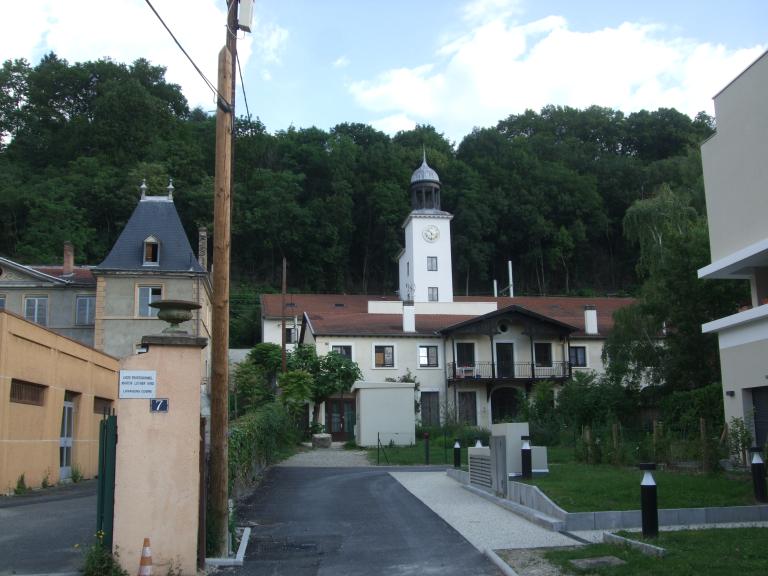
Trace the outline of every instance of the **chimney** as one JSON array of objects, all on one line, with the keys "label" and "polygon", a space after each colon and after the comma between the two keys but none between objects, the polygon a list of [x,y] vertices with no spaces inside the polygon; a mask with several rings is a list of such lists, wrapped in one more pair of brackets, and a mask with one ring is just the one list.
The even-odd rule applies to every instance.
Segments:
[{"label": "chimney", "polygon": [[202,268],[207,271],[207,254],[208,242],[207,229],[204,227],[200,227],[198,230],[198,261]]},{"label": "chimney", "polygon": [[74,268],[74,249],[73,244],[69,241],[65,241],[63,247],[63,259],[62,276],[69,276],[73,274]]},{"label": "chimney", "polygon": [[415,307],[413,301],[403,301],[403,332],[412,333],[416,331],[415,322]]},{"label": "chimney", "polygon": [[586,334],[598,334],[597,311],[595,305],[586,305],[584,308],[584,318],[585,330],[584,330]]}]

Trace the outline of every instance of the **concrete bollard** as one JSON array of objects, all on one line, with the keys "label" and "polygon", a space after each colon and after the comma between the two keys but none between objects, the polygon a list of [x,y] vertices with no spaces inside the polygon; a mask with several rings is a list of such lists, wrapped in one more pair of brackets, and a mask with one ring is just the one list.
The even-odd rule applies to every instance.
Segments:
[{"label": "concrete bollard", "polygon": [[645,472],[641,484],[641,507],[642,533],[644,537],[656,537],[658,534],[658,518],[657,487],[651,471],[656,469],[655,463],[642,463],[638,467]]},{"label": "concrete bollard", "polygon": [[768,502],[768,493],[766,489],[766,471],[765,464],[762,458],[762,450],[758,447],[753,447],[749,449],[752,454],[751,463],[751,470],[752,474],[755,500],[762,503]]},{"label": "concrete bollard", "polygon": [[425,447],[425,464],[428,465],[430,464],[430,444],[429,433],[425,431],[424,435]]},{"label": "concrete bollard", "polygon": [[522,443],[521,450],[522,476],[524,479],[528,479],[532,478],[532,451],[530,443],[530,436],[521,436]]},{"label": "concrete bollard", "polygon": [[454,446],[454,468],[459,469],[461,466],[461,448],[460,444],[459,439],[456,439]]}]

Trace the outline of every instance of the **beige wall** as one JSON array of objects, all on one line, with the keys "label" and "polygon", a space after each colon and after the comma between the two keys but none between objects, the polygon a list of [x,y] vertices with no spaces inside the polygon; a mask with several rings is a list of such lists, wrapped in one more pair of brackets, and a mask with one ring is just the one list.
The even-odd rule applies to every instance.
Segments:
[{"label": "beige wall", "polygon": [[[753,409],[750,389],[768,385],[768,365],[765,360],[768,356],[768,337],[760,340],[726,348],[721,348],[720,355],[723,380],[723,393],[725,416],[726,422],[735,417],[743,419],[748,425],[752,424]],[[728,395],[729,390],[733,392],[733,396]]]},{"label": "beige wall", "polygon": [[392,442],[396,445],[413,445],[415,441],[414,385],[408,383],[370,382],[356,382],[353,388],[356,392],[356,406],[357,420],[355,428],[355,437],[361,446],[376,446],[379,438],[384,446]]},{"label": "beige wall", "polygon": [[[59,445],[63,403],[66,391],[74,393],[74,420],[72,462],[87,479],[97,473],[98,459],[98,425],[101,415],[94,413],[94,397],[116,400],[118,360],[79,343],[56,334],[12,314],[0,310],[0,491],[5,492],[15,487],[18,478],[23,472],[27,486],[40,486],[46,474],[50,483],[59,481]],[[10,402],[11,383],[13,379],[45,386],[43,406]]]},{"label": "beige wall", "polygon": [[122,370],[155,370],[157,374],[156,398],[169,398],[168,413],[150,413],[148,399],[122,399],[118,400],[120,429],[116,465],[114,544],[119,547],[121,563],[129,573],[137,573],[143,538],[151,538],[154,566],[158,573],[165,573],[171,561],[185,574],[196,574],[199,484],[200,400],[199,388],[201,365],[200,347],[191,346],[167,346],[151,345],[147,353],[126,357],[121,364]]},{"label": "beige wall", "polygon": [[130,275],[99,275],[97,287],[97,302],[96,347],[108,353],[121,358],[135,353],[142,337],[149,334],[158,334],[169,325],[155,318],[146,318],[138,316],[138,290],[140,286],[162,286],[162,299],[168,299],[194,301],[201,304],[201,309],[195,312],[193,320],[180,324],[180,328],[195,336],[210,337],[211,317],[210,296],[204,279],[197,276],[177,276],[159,275],[155,277]]},{"label": "beige wall", "polygon": [[768,178],[768,112],[765,102],[768,91],[768,54],[763,56],[719,94],[715,98],[717,133],[702,145],[702,155],[712,261],[716,261],[738,250],[768,237],[765,223],[768,219],[768,194],[765,189]]}]

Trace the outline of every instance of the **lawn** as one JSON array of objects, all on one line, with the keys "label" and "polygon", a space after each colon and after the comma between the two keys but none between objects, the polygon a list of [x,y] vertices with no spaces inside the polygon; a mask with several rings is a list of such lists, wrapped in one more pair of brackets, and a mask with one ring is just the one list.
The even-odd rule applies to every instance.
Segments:
[{"label": "lawn", "polygon": [[[765,544],[768,538],[768,528],[740,528],[736,529],[716,529],[663,532],[650,542],[667,550],[667,556],[660,558],[646,556],[639,552],[620,545],[599,544],[560,550],[555,549],[545,552],[546,559],[560,567],[570,574],[583,574],[567,562],[572,559],[613,555],[627,562],[625,565],[595,569],[590,569],[589,573],[604,576],[679,576],[683,575],[716,576],[735,574],[740,576],[765,575],[768,571],[768,561],[765,550]],[[640,534],[623,534],[637,540]]]},{"label": "lawn", "polygon": [[[571,463],[549,463],[549,474],[535,478],[528,482],[537,486],[566,511],[575,512],[617,510],[632,510],[640,508],[640,484],[643,473],[634,467],[616,467],[609,465],[593,465],[571,462]],[[658,488],[658,508],[706,507],[755,504],[750,475],[730,473],[698,474],[663,471],[655,471],[654,475]]]},{"label": "lawn", "polygon": [[[411,446],[384,446],[378,451],[379,465],[422,465],[426,464],[424,440],[417,439],[416,444]],[[453,467],[453,450],[454,438],[439,436],[430,440],[430,452],[429,465],[445,465],[449,467]],[[369,462],[377,464],[377,448],[368,448],[367,451]],[[462,446],[462,467],[466,469],[467,461],[467,448]]]}]

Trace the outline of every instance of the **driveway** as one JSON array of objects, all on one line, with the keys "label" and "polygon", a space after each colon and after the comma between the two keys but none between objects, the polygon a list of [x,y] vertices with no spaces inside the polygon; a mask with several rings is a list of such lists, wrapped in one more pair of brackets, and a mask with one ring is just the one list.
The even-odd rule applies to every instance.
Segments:
[{"label": "driveway", "polygon": [[22,496],[0,498],[0,576],[14,574],[75,573],[82,566],[83,549],[93,542],[96,529],[96,480],[38,491]]},{"label": "driveway", "polygon": [[391,468],[315,468],[286,466],[269,469],[262,486],[238,505],[239,524],[254,526],[243,567],[227,569],[226,573],[239,575],[268,574],[275,576],[374,575],[400,576],[417,575],[463,576],[470,574],[481,576],[500,574],[492,563],[448,524],[389,474]]}]

